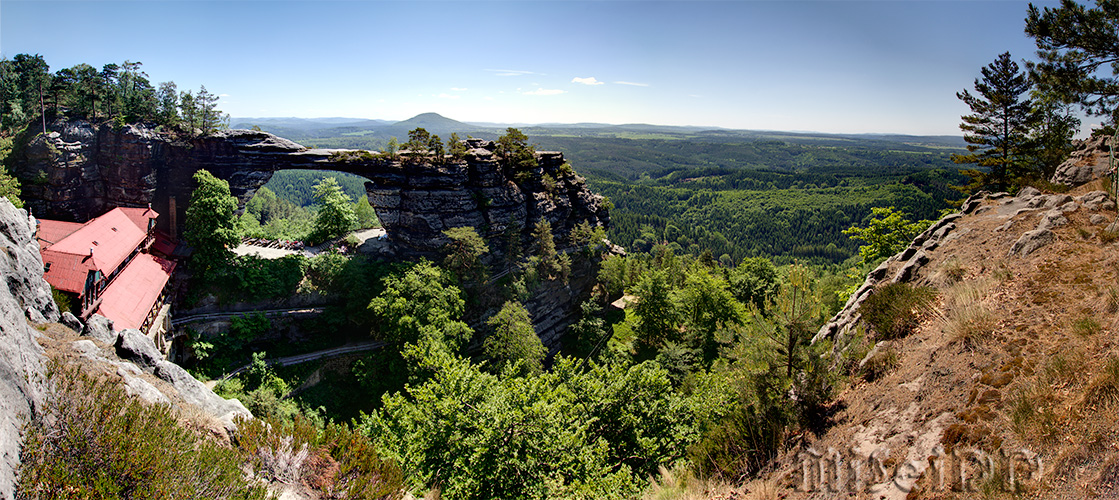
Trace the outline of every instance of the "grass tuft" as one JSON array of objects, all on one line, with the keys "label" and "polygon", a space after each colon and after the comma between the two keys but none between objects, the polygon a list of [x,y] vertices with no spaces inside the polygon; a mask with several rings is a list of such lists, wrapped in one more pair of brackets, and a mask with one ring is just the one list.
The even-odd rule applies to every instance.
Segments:
[{"label": "grass tuft", "polygon": [[1094,377],[1090,383],[1085,393],[1086,403],[1093,405],[1110,407],[1119,402],[1119,358],[1112,358],[1107,363],[1102,372]]},{"label": "grass tuft", "polygon": [[995,317],[983,301],[990,286],[987,281],[970,281],[959,283],[947,291],[945,301],[946,312],[944,316],[944,328],[947,334],[955,341],[959,341],[970,347],[975,347],[991,337],[996,326]]}]

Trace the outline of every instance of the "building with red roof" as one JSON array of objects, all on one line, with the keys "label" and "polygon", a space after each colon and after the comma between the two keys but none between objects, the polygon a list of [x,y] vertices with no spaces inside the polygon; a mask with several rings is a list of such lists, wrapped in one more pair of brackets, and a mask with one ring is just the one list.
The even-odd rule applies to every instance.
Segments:
[{"label": "building with red roof", "polygon": [[165,288],[175,267],[173,262],[147,252],[155,237],[154,228],[158,213],[149,208],[116,208],[84,224],[40,219],[36,236],[44,263],[44,277],[53,287],[76,297],[81,305],[80,315],[84,320],[96,312],[112,320],[116,329],[134,328],[148,330],[163,302]]}]

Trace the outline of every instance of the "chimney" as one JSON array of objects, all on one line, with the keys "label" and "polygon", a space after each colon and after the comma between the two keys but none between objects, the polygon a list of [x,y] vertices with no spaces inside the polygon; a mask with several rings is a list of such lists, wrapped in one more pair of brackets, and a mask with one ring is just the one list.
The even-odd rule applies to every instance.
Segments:
[{"label": "chimney", "polygon": [[89,250],[89,256],[92,257],[93,257],[94,251],[94,247],[91,246]]}]

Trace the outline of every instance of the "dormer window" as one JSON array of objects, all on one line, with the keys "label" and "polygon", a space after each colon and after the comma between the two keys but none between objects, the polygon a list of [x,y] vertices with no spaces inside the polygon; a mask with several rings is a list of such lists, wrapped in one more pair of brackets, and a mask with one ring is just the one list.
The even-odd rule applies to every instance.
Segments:
[{"label": "dormer window", "polygon": [[44,273],[46,273],[50,271],[51,266],[51,262],[46,262],[44,266]]}]

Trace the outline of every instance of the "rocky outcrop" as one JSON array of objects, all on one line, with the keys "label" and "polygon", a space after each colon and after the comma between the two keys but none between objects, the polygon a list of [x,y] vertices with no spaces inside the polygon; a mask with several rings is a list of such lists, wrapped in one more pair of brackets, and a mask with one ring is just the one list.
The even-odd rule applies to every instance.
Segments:
[{"label": "rocky outcrop", "polygon": [[22,426],[42,402],[45,392],[42,378],[45,364],[43,352],[35,340],[37,333],[29,322],[58,321],[59,313],[51,297],[49,286],[42,278],[42,263],[37,244],[32,236],[32,223],[25,211],[16,208],[6,199],[0,198],[0,271],[6,286],[0,288],[0,499],[14,499],[15,472],[18,467]]},{"label": "rocky outcrop", "polygon": [[1051,179],[1051,182],[1071,186],[1077,186],[1098,178],[1107,173],[1109,168],[1110,142],[1110,137],[1098,136],[1080,142],[1078,148],[1070,154],[1068,159],[1059,165]]},{"label": "rocky outcrop", "polygon": [[584,180],[566,167],[562,153],[539,152],[539,166],[530,172],[513,172],[495,157],[493,141],[467,140],[468,152],[461,161],[401,158],[361,151],[311,149],[262,131],[230,130],[183,141],[138,124],[118,128],[78,120],[53,122],[50,133],[22,139],[27,144],[15,158],[15,174],[23,180],[25,197],[37,216],[78,221],[88,220],[115,206],[146,206],[149,202],[161,215],[159,226],[170,234],[180,234],[193,185],[192,174],[202,168],[230,182],[231,193],[243,204],[279,169],[308,169],[342,171],[366,177],[367,194],[390,239],[406,252],[431,253],[447,242],[441,231],[452,227],[473,226],[486,238],[498,237],[510,224],[520,229],[525,241],[538,220],[549,220],[561,246],[571,228],[584,220],[594,225],[607,225],[609,216],[602,198],[588,190]]},{"label": "rocky outcrop", "polygon": [[[841,310],[818,331],[812,342],[827,339],[848,340],[861,318],[859,311],[862,304],[879,285],[890,282],[912,282],[921,278],[921,271],[930,261],[930,254],[942,244],[973,230],[971,227],[959,227],[964,216],[977,217],[1002,223],[991,232],[1017,235],[1005,256],[1016,258],[1023,258],[1057,241],[1053,230],[1069,224],[1068,215],[1082,208],[1092,211],[1115,209],[1115,204],[1104,191],[1091,191],[1075,198],[1067,194],[1043,194],[1033,187],[1025,187],[1015,196],[1005,193],[978,192],[963,203],[960,212],[946,215],[913,240],[908,248],[889,258],[868,274],[863,284],[855,291]],[[1094,224],[1102,223],[1101,218],[1092,218]]]}]

